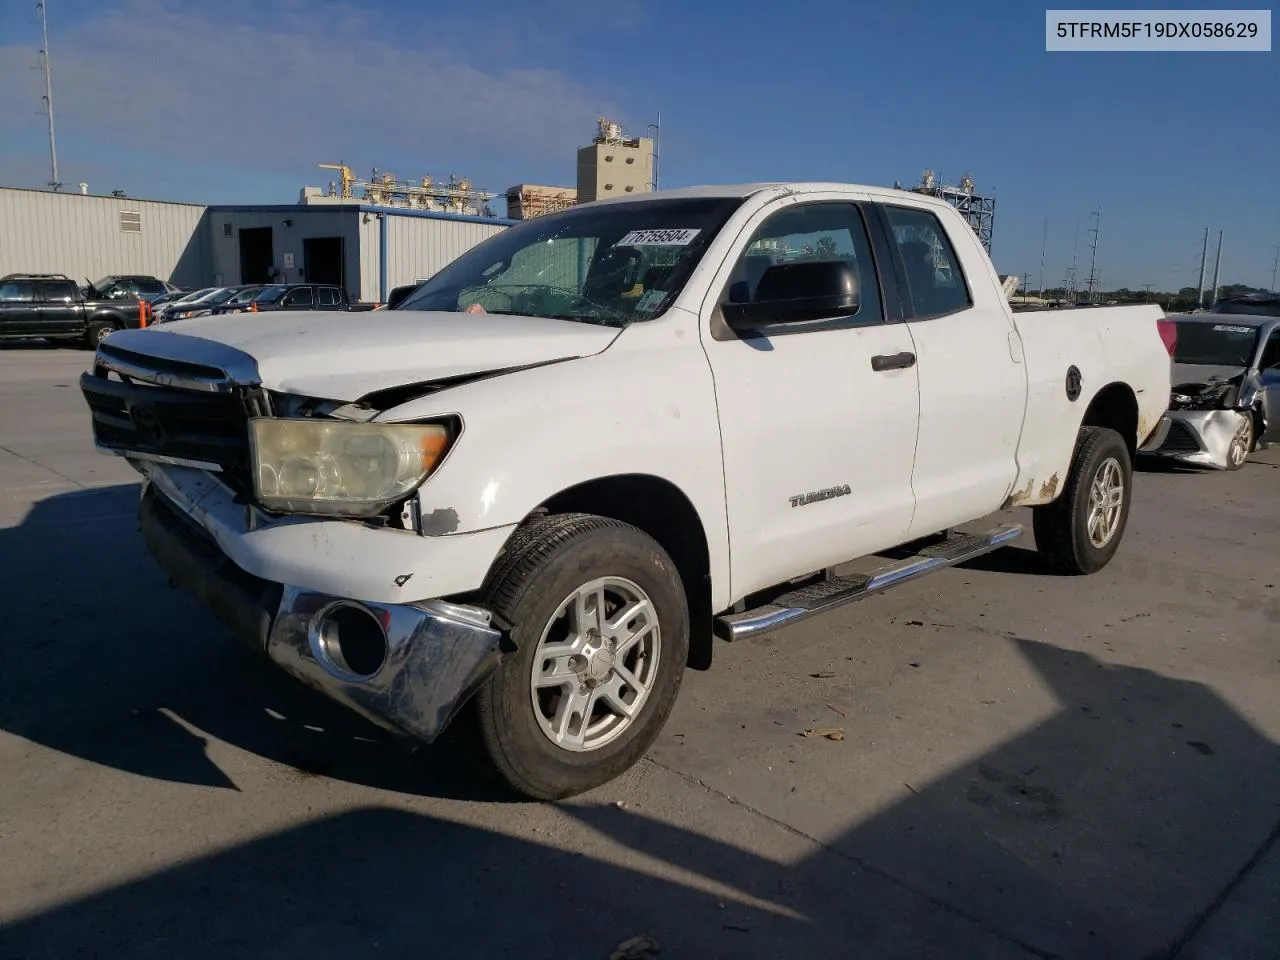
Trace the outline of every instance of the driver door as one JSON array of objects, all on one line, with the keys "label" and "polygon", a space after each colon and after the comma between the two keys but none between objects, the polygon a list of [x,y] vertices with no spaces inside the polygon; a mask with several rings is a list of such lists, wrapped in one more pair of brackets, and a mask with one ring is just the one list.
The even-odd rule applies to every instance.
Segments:
[{"label": "driver door", "polygon": [[[914,500],[911,484],[920,402],[912,336],[906,324],[886,309],[867,216],[849,194],[825,202],[800,202],[786,197],[765,208],[745,228],[739,255],[720,268],[702,326],[702,341],[713,374],[720,425],[730,536],[732,593],[736,597],[903,542],[912,521]],[[721,303],[755,302],[764,272],[775,266],[805,261],[841,260],[853,266],[861,301],[851,316],[777,326],[739,336],[726,325]]]}]

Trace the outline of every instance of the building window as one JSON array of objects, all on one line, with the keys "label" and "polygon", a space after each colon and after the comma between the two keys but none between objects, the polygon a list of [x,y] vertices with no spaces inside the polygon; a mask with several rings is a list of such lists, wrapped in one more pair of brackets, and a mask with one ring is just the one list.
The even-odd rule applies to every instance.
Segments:
[{"label": "building window", "polygon": [[604,189],[607,190],[612,190],[613,188],[613,184],[609,183],[608,183],[604,185]]},{"label": "building window", "polygon": [[224,238],[231,239],[233,234],[232,225],[229,221],[222,224],[222,234]]},{"label": "building window", "polygon": [[627,185],[625,188],[626,193],[627,192],[632,192],[635,188],[631,185]]},{"label": "building window", "polygon": [[633,164],[635,158],[633,157],[627,157],[625,161],[628,164]]},{"label": "building window", "polygon": [[606,155],[604,159],[605,159],[606,162],[612,162],[614,158],[613,155]]},{"label": "building window", "polygon": [[141,215],[140,212],[128,211],[121,211],[119,215],[119,220],[121,232],[126,233],[142,233]]}]

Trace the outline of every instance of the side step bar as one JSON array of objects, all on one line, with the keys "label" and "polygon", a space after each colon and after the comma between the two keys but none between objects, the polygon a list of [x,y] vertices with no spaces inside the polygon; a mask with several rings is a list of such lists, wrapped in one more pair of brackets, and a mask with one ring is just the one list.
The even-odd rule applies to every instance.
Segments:
[{"label": "side step bar", "polygon": [[1022,525],[1013,525],[978,534],[952,535],[911,555],[898,564],[871,575],[856,575],[826,579],[782,593],[765,605],[742,612],[721,615],[714,620],[714,634],[726,640],[742,640],[769,632],[947,567],[961,563],[993,551],[1021,537],[1024,531]]}]

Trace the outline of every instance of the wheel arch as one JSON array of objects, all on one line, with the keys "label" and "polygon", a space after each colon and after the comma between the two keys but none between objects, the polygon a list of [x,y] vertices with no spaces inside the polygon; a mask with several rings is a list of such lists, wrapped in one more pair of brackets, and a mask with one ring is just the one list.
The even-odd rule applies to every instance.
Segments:
[{"label": "wheel arch", "polygon": [[1140,423],[1139,406],[1135,392],[1127,383],[1116,381],[1104,386],[1094,394],[1081,420],[1080,427],[1101,427],[1115,430],[1124,440],[1131,459],[1135,457],[1139,441]]},{"label": "wheel arch", "polygon": [[712,614],[710,552],[705,528],[702,519],[690,498],[671,481],[649,474],[630,473],[591,479],[560,491],[543,501],[529,516],[577,512],[595,514],[631,524],[655,539],[672,558],[683,582],[689,606],[690,628],[690,651],[688,665],[696,669],[708,669],[712,654]]}]

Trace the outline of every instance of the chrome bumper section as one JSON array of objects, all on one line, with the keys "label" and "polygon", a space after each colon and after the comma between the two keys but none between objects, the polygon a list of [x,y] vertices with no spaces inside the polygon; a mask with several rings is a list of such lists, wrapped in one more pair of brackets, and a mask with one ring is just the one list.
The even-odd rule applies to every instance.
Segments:
[{"label": "chrome bumper section", "polygon": [[[150,482],[144,485],[139,511],[146,547],[175,585],[187,591],[238,637],[297,679],[391,731],[425,743],[433,741],[498,662],[501,631],[492,625],[488,611],[438,600],[403,604],[364,602],[273,583],[248,574],[231,562],[201,525]],[[378,667],[366,676],[353,675],[328,656],[320,635],[324,617],[337,603],[366,613],[381,631],[384,644]]]}]

